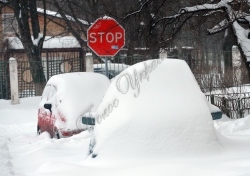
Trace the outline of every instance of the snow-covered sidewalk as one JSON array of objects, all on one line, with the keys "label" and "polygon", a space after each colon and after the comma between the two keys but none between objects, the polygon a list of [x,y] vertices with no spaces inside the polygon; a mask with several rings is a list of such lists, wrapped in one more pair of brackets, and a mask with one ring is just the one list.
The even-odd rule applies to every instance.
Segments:
[{"label": "snow-covered sidewalk", "polygon": [[[88,162],[88,146],[90,138],[90,133],[84,132],[78,135],[69,138],[61,139],[51,139],[47,133],[37,136],[36,132],[37,114],[37,106],[41,97],[35,97],[31,98],[25,98],[21,99],[21,104],[12,106],[8,100],[0,100],[0,176],[11,176],[15,175],[19,176],[56,175],[81,175],[87,173],[94,175],[100,175],[104,173],[108,175],[129,175],[134,173],[136,175],[172,175],[195,175],[199,174],[204,175],[214,174],[214,170],[218,169],[218,173],[225,175],[241,175],[246,176],[250,174],[250,152],[239,152],[225,150],[226,155],[224,157],[208,156],[202,159],[195,156],[191,158],[184,158],[180,161],[178,158],[174,159],[158,160],[155,157],[155,161],[135,161],[129,164],[121,159],[120,164],[114,163],[108,160],[101,162],[94,167],[91,161]],[[233,146],[238,146],[237,141],[240,143],[244,141],[250,142],[250,132],[249,128],[250,124],[250,117],[237,120],[231,120],[224,116],[221,120],[213,121],[217,130],[224,135],[238,140],[231,141]],[[249,146],[247,142],[245,147]],[[230,170],[226,171],[227,167]]]},{"label": "snow-covered sidewalk", "polygon": [[42,133],[39,137],[36,133],[37,119],[37,108],[41,97],[34,97],[30,98],[25,98],[21,99],[21,104],[17,105],[10,105],[10,100],[0,100],[0,171],[0,175],[3,176],[21,175],[32,174],[37,175],[33,172],[43,164],[48,162],[57,163],[57,161],[64,162],[71,162],[72,164],[76,164],[80,161],[85,159],[88,155],[88,148],[90,133],[86,132],[72,137],[58,140],[56,139],[50,139],[49,133]]}]

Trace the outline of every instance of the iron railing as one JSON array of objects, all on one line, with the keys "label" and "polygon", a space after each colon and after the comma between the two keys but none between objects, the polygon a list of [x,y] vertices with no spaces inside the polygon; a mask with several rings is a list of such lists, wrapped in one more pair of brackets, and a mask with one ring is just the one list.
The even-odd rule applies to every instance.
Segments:
[{"label": "iron railing", "polygon": [[[55,75],[60,74],[71,72],[81,72],[85,71],[85,59],[78,56],[80,55],[68,55],[64,57],[60,55],[51,55],[51,53],[47,53],[47,57],[43,57],[41,61],[17,61],[18,67],[18,82],[19,96],[20,98],[25,97],[36,96],[36,90],[32,74],[32,69],[31,65],[42,65],[43,69],[43,74],[40,75],[40,77],[45,77],[45,80],[48,81],[50,77]],[[108,69],[109,67],[108,73],[110,79],[117,75],[123,70],[131,65],[145,60],[145,57],[137,55],[132,57],[111,57],[107,58],[108,62]],[[9,73],[9,62],[0,62],[0,99],[10,99]],[[105,58],[99,58],[95,59],[94,70],[95,72],[100,73],[106,75],[105,66]],[[42,79],[37,78],[42,81]]]},{"label": "iron railing", "polygon": [[[82,58],[74,58],[64,59],[58,58],[55,58],[51,59],[44,59],[40,62],[43,68],[43,74],[39,75],[45,77],[46,81],[48,81],[50,77],[54,76],[54,75],[66,73],[71,72],[83,72],[85,68],[84,62]],[[24,97],[35,96],[36,92],[33,78],[30,65],[31,63],[30,61],[18,61],[18,73],[19,97]],[[32,64],[38,64],[37,60]]]},{"label": "iron railing", "polygon": [[[221,57],[221,53],[216,55],[218,55],[219,59],[207,59],[203,60],[196,55],[191,61],[189,56],[189,58],[179,55],[179,59],[183,59],[187,62],[195,76],[203,92],[210,92],[215,89],[234,86],[234,84],[230,82],[228,83],[225,82],[225,75],[229,75],[226,70],[226,66]],[[64,57],[60,55],[55,55],[47,53],[46,57],[43,57],[41,63],[43,68],[44,74],[46,81],[53,75],[65,73],[70,72],[80,72],[85,71],[85,59],[76,55],[68,55]],[[239,118],[250,112],[250,103],[249,96],[246,95],[242,97],[232,97],[213,94],[215,95],[207,95],[208,99],[215,105],[219,107],[225,114],[232,118]],[[26,61],[18,61],[19,92],[19,96],[22,97],[34,96],[36,94],[35,89],[34,83],[31,72],[30,63],[32,62]],[[150,59],[144,56],[140,55],[135,55],[133,56],[119,56],[106,58],[109,61],[107,62],[108,68],[108,77],[111,79],[123,70],[133,64]],[[9,68],[8,62],[0,62],[0,99],[10,99],[9,72],[8,68]],[[106,75],[105,58],[95,58],[94,61],[94,71],[102,74]]]},{"label": "iron railing", "polygon": [[222,112],[232,119],[236,119],[245,117],[246,116],[250,113],[250,92],[245,92],[247,93],[236,93],[220,94],[216,94],[206,95],[207,98],[210,103],[220,108]]}]

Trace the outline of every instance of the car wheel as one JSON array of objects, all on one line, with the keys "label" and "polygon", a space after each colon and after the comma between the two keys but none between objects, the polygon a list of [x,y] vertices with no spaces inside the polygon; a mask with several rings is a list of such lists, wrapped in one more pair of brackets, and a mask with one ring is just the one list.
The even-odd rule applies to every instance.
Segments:
[{"label": "car wheel", "polygon": [[41,130],[39,126],[37,124],[37,134],[40,135],[41,134]]},{"label": "car wheel", "polygon": [[58,139],[60,139],[59,133],[56,129],[55,132],[54,136]]}]

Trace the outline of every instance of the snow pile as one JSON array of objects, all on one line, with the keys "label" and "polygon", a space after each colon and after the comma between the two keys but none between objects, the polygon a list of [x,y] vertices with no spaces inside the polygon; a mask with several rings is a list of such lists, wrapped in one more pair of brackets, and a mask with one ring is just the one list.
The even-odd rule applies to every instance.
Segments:
[{"label": "snow pile", "polygon": [[246,117],[241,119],[237,119],[224,121],[214,121],[214,125],[217,130],[222,134],[226,136],[235,135],[249,135],[250,133],[250,115]]},{"label": "snow pile", "polygon": [[[86,112],[90,109],[94,112],[96,111],[110,83],[109,79],[105,76],[97,73],[83,72],[76,73],[69,73],[56,75],[50,78],[46,85],[51,85],[55,86],[56,92],[52,99],[48,102],[47,98],[42,98],[41,103],[40,101],[39,107],[42,108],[45,103],[52,103],[52,112],[64,115],[67,121],[66,126],[61,126],[67,129],[73,130],[79,128],[82,123],[76,123],[77,121],[81,121],[81,115]],[[59,121],[56,122],[59,123]]]},{"label": "snow pile", "polygon": [[181,60],[164,59],[162,60],[151,60],[139,63],[130,67],[124,71],[113,80],[100,106],[97,111],[97,123],[94,131],[95,145],[92,155],[97,155],[97,158],[104,157],[112,158],[113,157],[133,158],[142,157],[155,157],[182,156],[217,151],[220,147],[215,134],[212,118],[208,107],[207,102],[187,64]]}]

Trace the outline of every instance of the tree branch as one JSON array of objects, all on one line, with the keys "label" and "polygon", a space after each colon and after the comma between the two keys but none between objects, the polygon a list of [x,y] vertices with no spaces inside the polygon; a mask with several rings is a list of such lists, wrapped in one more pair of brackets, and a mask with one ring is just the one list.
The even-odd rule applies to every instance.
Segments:
[{"label": "tree branch", "polygon": [[149,4],[152,0],[147,0],[146,2],[141,5],[140,9],[138,9],[138,10],[131,13],[122,18],[124,20],[129,17],[134,15],[140,13],[145,6]]}]

